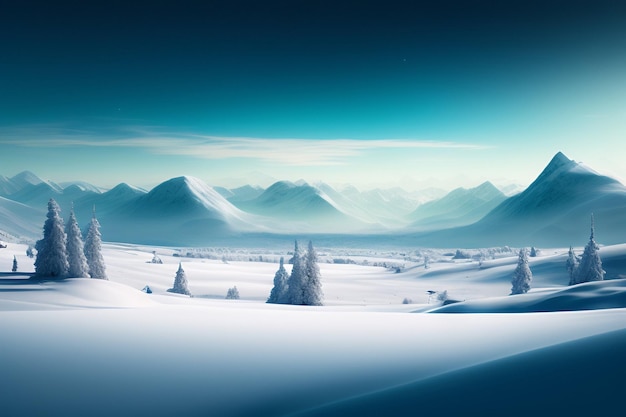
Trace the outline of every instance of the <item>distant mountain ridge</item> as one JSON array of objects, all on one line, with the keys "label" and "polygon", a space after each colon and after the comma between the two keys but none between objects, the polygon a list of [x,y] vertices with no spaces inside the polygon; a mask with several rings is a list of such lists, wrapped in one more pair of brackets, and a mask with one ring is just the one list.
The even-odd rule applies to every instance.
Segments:
[{"label": "distant mountain ridge", "polygon": [[82,182],[64,183],[65,187],[40,179],[28,170],[11,178],[0,177],[0,231],[30,241],[39,239],[49,197],[57,199],[66,218],[72,203],[82,226],[86,225],[94,209],[102,225],[103,238],[110,241],[170,245],[204,245],[226,239],[255,236],[262,242],[264,237],[303,235],[329,236],[328,242],[379,244],[390,242],[397,245],[433,247],[536,246],[556,246],[583,245],[588,237],[589,216],[595,214],[597,240],[602,244],[626,242],[626,186],[570,159],[559,151],[531,185],[520,193],[507,197],[489,181],[470,189],[458,188],[438,199],[407,193],[400,189],[361,191],[352,186],[338,190],[324,183],[313,185],[303,182],[277,181],[265,190],[258,187],[241,187],[233,190],[209,186],[197,178],[186,176],[173,178],[158,185],[148,192],[123,183],[106,192]]},{"label": "distant mountain ridge", "polygon": [[491,183],[487,181],[477,187],[469,189],[461,188],[456,189],[440,199],[423,204],[406,217],[412,221],[411,227],[420,230],[434,230],[471,224],[479,220],[506,199],[505,195]]}]

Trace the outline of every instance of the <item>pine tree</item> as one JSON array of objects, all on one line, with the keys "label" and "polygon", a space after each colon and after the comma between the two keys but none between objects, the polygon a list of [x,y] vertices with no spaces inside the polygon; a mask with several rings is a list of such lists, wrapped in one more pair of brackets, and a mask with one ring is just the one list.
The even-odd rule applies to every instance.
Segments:
[{"label": "pine tree", "polygon": [[50,199],[48,203],[48,208],[47,219],[44,224],[43,231],[43,239],[36,242],[37,257],[35,261],[35,275],[41,277],[65,278],[69,267],[66,246],[66,235],[64,229],[63,221],[60,215],[60,208],[54,199]]},{"label": "pine tree", "polygon": [[267,303],[287,303],[287,297],[288,283],[289,275],[284,267],[284,259],[282,256],[280,259],[280,264],[279,268],[276,273],[274,279],[274,285],[272,289],[269,297]]},{"label": "pine tree", "polygon": [[95,215],[95,208],[93,214],[90,224],[84,246],[85,257],[89,268],[89,274],[91,278],[102,279],[107,279],[105,263],[101,253],[101,235],[99,230],[100,225]]},{"label": "pine tree", "polygon": [[535,246],[531,247],[530,253],[530,257],[536,257],[537,255],[537,251],[535,247],[533,247]]},{"label": "pine tree", "polygon": [[577,268],[576,269],[574,283],[576,284],[593,281],[603,281],[605,272],[602,268],[602,264],[599,253],[599,248],[595,241],[594,221],[593,214],[591,216],[591,228],[590,239],[584,250]]},{"label": "pine tree", "polygon": [[528,262],[528,258],[526,250],[522,248],[519,253],[519,257],[517,266],[514,272],[514,277],[512,283],[511,295],[527,293],[530,288],[530,283],[532,280],[532,273],[529,267]]},{"label": "pine tree", "polygon": [[323,305],[323,296],[320,270],[317,261],[318,261],[316,252],[311,241],[309,241],[308,250],[304,258],[305,284],[303,291],[303,304],[308,305],[319,306]]},{"label": "pine tree", "polygon": [[226,299],[232,299],[236,300],[240,299],[240,295],[238,290],[236,286],[233,287],[228,289],[226,297]]},{"label": "pine tree", "polygon": [[17,272],[18,268],[18,263],[15,255],[14,255],[12,267],[12,272]]},{"label": "pine tree", "polygon": [[566,266],[570,278],[569,285],[573,285],[576,284],[576,271],[579,263],[579,259],[574,253],[573,248],[570,246],[568,254],[568,258],[566,262]]},{"label": "pine tree", "polygon": [[176,274],[174,281],[173,288],[168,289],[167,291],[170,292],[182,294],[191,296],[191,294],[188,288],[188,284],[185,272],[182,267],[182,263],[179,263],[179,267]]},{"label": "pine tree", "polygon": [[293,263],[292,270],[288,280],[287,299],[287,304],[299,305],[303,305],[304,301],[304,288],[306,284],[306,277],[303,258],[296,240],[295,245],[293,259],[292,257]]},{"label": "pine tree", "polygon": [[81,231],[78,225],[73,208],[72,207],[66,228],[67,242],[67,249],[69,266],[68,271],[68,277],[73,278],[78,278],[89,277],[89,267],[84,252],[84,246]]}]

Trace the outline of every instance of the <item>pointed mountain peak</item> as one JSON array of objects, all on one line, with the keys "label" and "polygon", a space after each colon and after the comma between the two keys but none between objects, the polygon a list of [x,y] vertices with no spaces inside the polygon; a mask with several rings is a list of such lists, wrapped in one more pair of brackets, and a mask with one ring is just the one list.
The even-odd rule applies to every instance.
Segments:
[{"label": "pointed mountain peak", "polygon": [[571,166],[575,164],[576,164],[576,162],[570,159],[565,155],[561,152],[559,150],[552,159],[546,168],[546,170],[550,168],[554,170],[558,169],[564,166]]},{"label": "pointed mountain peak", "polygon": [[474,188],[476,190],[498,190],[490,181],[486,181]]},{"label": "pointed mountain peak", "polygon": [[145,194],[146,192],[145,190],[132,186],[123,182],[106,192],[107,195],[119,195],[130,194],[134,195]]},{"label": "pointed mountain peak", "polygon": [[502,196],[503,198],[505,193],[503,193],[489,181],[487,181],[472,189],[473,194],[480,198],[486,199],[490,199]]},{"label": "pointed mountain peak", "polygon": [[21,186],[23,186],[27,184],[36,185],[43,183],[44,181],[36,175],[30,171],[26,170],[19,173],[10,179],[12,180]]},{"label": "pointed mountain peak", "polygon": [[558,152],[551,160],[534,182],[531,186],[539,184],[545,181],[548,181],[556,175],[558,175],[563,172],[568,171],[579,165],[575,161],[568,158],[562,152]]}]

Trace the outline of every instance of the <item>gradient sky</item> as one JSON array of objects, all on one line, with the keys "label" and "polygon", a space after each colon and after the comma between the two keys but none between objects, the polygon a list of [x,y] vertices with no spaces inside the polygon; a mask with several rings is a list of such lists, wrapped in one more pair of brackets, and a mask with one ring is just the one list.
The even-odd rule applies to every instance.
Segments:
[{"label": "gradient sky", "polygon": [[193,175],[214,185],[235,186],[250,182],[266,186],[271,179],[325,181],[332,184],[351,183],[363,189],[390,184],[407,188],[473,186],[483,181],[529,184],[558,150],[600,172],[626,181],[626,1],[440,1],[436,2],[354,1],[225,1],[150,1],[45,1],[33,2],[26,0],[0,4],[0,174],[10,176],[27,169],[53,181],[84,180],[107,187],[123,181],[148,188],[172,176]]}]

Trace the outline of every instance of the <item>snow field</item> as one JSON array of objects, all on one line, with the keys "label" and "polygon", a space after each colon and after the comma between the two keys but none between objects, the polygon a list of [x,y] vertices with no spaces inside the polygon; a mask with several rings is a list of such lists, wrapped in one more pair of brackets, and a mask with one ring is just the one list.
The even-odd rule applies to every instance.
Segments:
[{"label": "snow field", "polygon": [[[480,314],[406,314],[428,309],[426,289],[447,290],[452,298],[465,297],[498,306],[484,298],[508,295],[516,257],[484,262],[481,269],[476,262],[433,262],[430,269],[413,265],[400,274],[378,267],[320,263],[326,307],[308,307],[265,304],[278,263],[231,262],[173,257],[174,249],[104,243],[103,252],[110,281],[82,279],[22,284],[0,283],[0,333],[2,337],[0,364],[4,384],[0,392],[3,413],[15,417],[39,415],[54,416],[280,416],[417,381],[424,381],[501,359],[626,328],[626,308],[556,313]],[[568,278],[564,266],[566,250],[558,250],[556,254],[530,259],[534,289],[525,296],[534,297],[563,288]],[[32,261],[25,257],[26,246],[12,244],[0,251],[0,265],[9,270],[15,253],[22,271],[32,270]],[[186,272],[193,298],[169,293],[180,260]],[[626,244],[604,250],[608,264],[620,266],[626,257]],[[224,300],[228,288],[238,286],[242,300]],[[164,264],[149,264],[155,249]],[[413,298],[419,305],[401,305],[403,297]],[[551,401],[549,391],[544,398],[527,401]],[[154,294],[139,291],[149,284]]]}]

